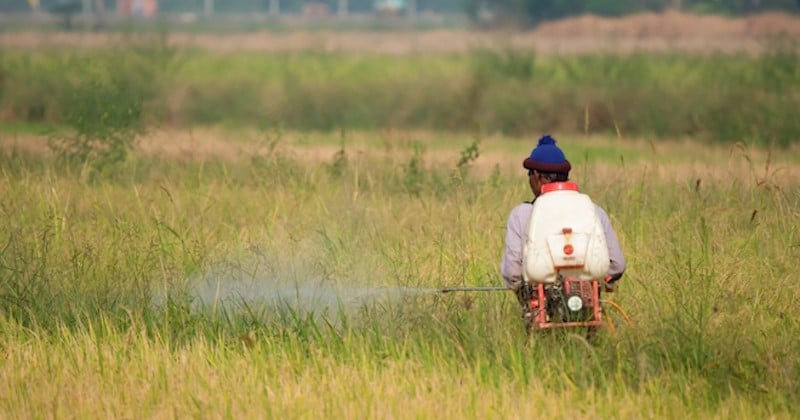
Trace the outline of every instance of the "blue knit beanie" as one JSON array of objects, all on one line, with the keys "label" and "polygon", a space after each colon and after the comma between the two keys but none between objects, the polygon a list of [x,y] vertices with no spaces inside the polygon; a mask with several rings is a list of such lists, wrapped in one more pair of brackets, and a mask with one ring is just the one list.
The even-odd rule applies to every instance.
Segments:
[{"label": "blue knit beanie", "polygon": [[537,147],[533,149],[530,155],[523,163],[523,167],[530,170],[534,169],[541,172],[552,173],[564,173],[568,174],[571,169],[571,166],[561,149],[556,146],[556,141],[549,135],[545,135],[539,141]]}]

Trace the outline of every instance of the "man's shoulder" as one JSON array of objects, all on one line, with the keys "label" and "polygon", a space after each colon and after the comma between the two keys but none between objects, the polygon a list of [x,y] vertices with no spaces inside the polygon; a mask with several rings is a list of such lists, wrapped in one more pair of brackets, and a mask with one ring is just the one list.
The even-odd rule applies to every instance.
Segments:
[{"label": "man's shoulder", "polygon": [[512,218],[524,218],[530,216],[534,205],[530,202],[524,202],[515,206],[511,211],[509,217]]},{"label": "man's shoulder", "polygon": [[512,212],[519,211],[529,210],[533,208],[533,203],[530,201],[526,201],[518,204],[512,209]]},{"label": "man's shoulder", "polygon": [[602,218],[608,218],[608,217],[607,213],[603,207],[596,203],[593,203],[595,207],[596,211],[597,214]]}]

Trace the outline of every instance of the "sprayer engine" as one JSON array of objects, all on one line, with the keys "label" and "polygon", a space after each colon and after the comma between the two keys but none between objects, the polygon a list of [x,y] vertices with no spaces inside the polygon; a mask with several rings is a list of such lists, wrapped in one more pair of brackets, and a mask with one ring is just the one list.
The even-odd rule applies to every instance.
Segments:
[{"label": "sprayer engine", "polygon": [[539,330],[561,327],[588,327],[592,329],[602,323],[599,282],[595,280],[583,280],[577,277],[565,276],[559,273],[555,281],[551,283],[538,283],[530,285],[530,304],[525,310],[526,331]]},{"label": "sprayer engine", "polygon": [[546,318],[549,322],[563,323],[570,322],[587,322],[593,320],[594,316],[595,298],[593,292],[592,282],[588,281],[583,281],[568,277],[559,276],[556,283],[544,286],[544,294]]}]

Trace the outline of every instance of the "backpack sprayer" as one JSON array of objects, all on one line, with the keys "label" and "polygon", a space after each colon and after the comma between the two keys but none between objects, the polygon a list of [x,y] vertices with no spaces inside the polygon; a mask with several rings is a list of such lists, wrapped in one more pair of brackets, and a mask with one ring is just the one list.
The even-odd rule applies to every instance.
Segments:
[{"label": "backpack sprayer", "polygon": [[[542,194],[534,202],[523,251],[523,286],[517,293],[525,303],[523,310],[526,332],[563,327],[587,328],[590,334],[605,323],[614,334],[616,329],[607,314],[607,309],[612,309],[620,315],[625,323],[630,324],[630,318],[620,306],[611,300],[601,299],[601,282],[605,285],[610,264],[608,247],[602,225],[597,214],[596,206],[587,195],[578,192],[577,185],[572,182],[555,182],[542,186]],[[482,287],[447,287],[439,290],[443,293],[462,291],[506,291],[511,289],[501,286]]]}]

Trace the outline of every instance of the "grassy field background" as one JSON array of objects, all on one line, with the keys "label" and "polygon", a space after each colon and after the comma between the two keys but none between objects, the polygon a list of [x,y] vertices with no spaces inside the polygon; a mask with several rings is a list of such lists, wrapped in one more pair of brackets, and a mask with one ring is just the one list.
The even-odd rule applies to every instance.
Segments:
[{"label": "grassy field background", "polygon": [[[800,93],[797,46],[783,37],[757,53],[542,54],[515,48],[404,54],[193,49],[146,37],[121,40],[116,48],[4,47],[0,52],[0,403],[0,417],[425,418],[529,418],[536,415],[631,418],[797,418],[800,392],[797,262],[800,258],[800,127],[795,116]],[[439,287],[501,285],[498,270],[507,212],[531,195],[521,163],[544,132],[553,133],[573,164],[572,179],[610,214],[628,261],[628,270],[613,298],[631,314],[633,324],[591,342],[570,332],[526,338],[512,293],[440,294]]]},{"label": "grassy field background", "polygon": [[764,52],[756,54],[609,53],[552,55],[510,46],[472,49],[462,53],[394,55],[382,54],[354,54],[319,51],[279,52],[224,52],[177,48],[157,36],[130,36],[101,49],[25,48],[0,50],[0,117],[4,123],[76,127],[84,121],[103,118],[107,102],[128,114],[110,114],[115,121],[135,115],[135,122],[162,127],[185,128],[219,126],[312,131],[403,129],[418,130],[534,136],[544,131],[618,136],[627,138],[694,139],[701,141],[787,146],[800,139],[800,124],[794,116],[800,97],[800,56],[795,38],[764,39]]},{"label": "grassy field background", "polygon": [[[341,135],[216,130],[195,132],[151,132],[131,158],[99,180],[60,167],[46,149],[31,147],[43,139],[5,133],[2,160],[2,264],[0,340],[3,387],[0,409],[8,417],[183,416],[257,417],[368,416],[393,417],[525,417],[544,411],[559,415],[637,417],[795,417],[799,375],[796,303],[800,291],[793,279],[799,248],[800,171],[796,153],[771,153],[762,149],[563,136],[558,139],[574,163],[573,178],[609,211],[629,260],[629,270],[615,298],[633,317],[634,325],[591,344],[571,334],[537,337],[526,343],[515,300],[507,293],[440,295],[429,290],[447,285],[496,285],[506,212],[529,195],[519,164],[534,140],[506,137],[476,138],[423,132],[354,132]],[[474,144],[482,154],[476,159],[461,159]]]}]

